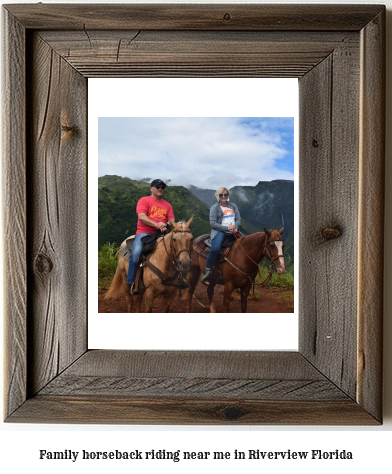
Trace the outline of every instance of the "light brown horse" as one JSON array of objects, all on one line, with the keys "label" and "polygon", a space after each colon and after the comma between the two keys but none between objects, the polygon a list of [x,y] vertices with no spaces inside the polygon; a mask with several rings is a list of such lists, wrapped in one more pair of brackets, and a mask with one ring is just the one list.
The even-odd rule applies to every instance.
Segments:
[{"label": "light brown horse", "polygon": [[[226,261],[219,263],[219,270],[223,279],[224,291],[222,312],[229,312],[229,305],[232,292],[236,289],[240,289],[241,299],[241,312],[247,312],[247,301],[249,293],[259,269],[259,262],[265,257],[272,262],[271,264],[278,274],[282,274],[286,272],[284,256],[284,242],[282,238],[284,227],[279,230],[266,230],[242,237],[238,238],[231,248]],[[189,279],[190,287],[187,296],[188,301],[186,312],[191,312],[192,296],[199,281],[201,272],[206,273],[206,258],[193,248],[192,255],[192,263],[189,272]],[[217,269],[215,268],[209,284],[207,290],[210,306],[210,312],[217,312],[213,302],[214,288],[218,281]],[[192,246],[195,247],[196,243]]]},{"label": "light brown horse", "polygon": [[[158,240],[152,253],[147,257],[148,265],[143,268],[143,284],[139,286],[140,294],[136,296],[131,295],[127,279],[129,261],[120,254],[116,272],[108,292],[105,294],[105,298],[117,298],[123,289],[125,293],[128,312],[132,312],[132,298],[136,298],[136,312],[141,312],[141,303],[144,295],[145,312],[152,312],[153,302],[156,297],[162,295],[162,300],[161,312],[168,312],[171,303],[175,297],[176,291],[179,291],[183,276],[189,269],[191,262],[192,242],[193,238],[190,229],[193,217],[188,222],[180,221],[174,225],[173,230]],[[120,245],[120,250],[126,246],[126,240]]]}]

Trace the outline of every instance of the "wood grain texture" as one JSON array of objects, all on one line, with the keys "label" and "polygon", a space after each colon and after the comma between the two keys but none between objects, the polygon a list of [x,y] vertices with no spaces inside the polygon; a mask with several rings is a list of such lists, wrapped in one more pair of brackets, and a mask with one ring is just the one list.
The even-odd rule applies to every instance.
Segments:
[{"label": "wood grain texture", "polygon": [[[35,5],[6,5],[5,10],[5,136],[6,268],[17,261],[19,270],[7,280],[5,309],[7,318],[6,421],[25,422],[263,424],[376,424],[382,421],[381,393],[382,237],[384,130],[384,48],[385,6],[272,5],[188,6],[164,5]],[[87,198],[86,111],[87,77],[213,77],[217,76],[266,77],[275,75],[300,77],[301,129],[300,207],[301,211],[300,340],[298,353],[281,353],[86,351],[87,276],[86,247]],[[14,240],[23,241],[29,229],[29,241],[16,252]],[[379,234],[370,240],[370,230],[378,226]]]},{"label": "wood grain texture", "polygon": [[98,388],[100,395],[109,396],[144,398],[167,398],[186,399],[198,397],[202,399],[225,398],[235,400],[247,399],[252,400],[344,400],[347,396],[317,370],[299,353],[260,352],[180,351],[171,352],[161,351],[98,351],[89,351],[48,386],[41,391],[39,395],[68,395],[79,396],[94,395]]},{"label": "wood grain texture", "polygon": [[83,374],[87,376],[122,377],[165,377],[203,377],[212,379],[229,378],[263,378],[270,379],[275,377],[284,380],[324,380],[324,376],[315,368],[298,352],[279,352],[210,351],[129,351],[92,350],[76,361],[67,371],[68,376],[79,376]]},{"label": "wood grain texture", "polygon": [[4,291],[5,341],[6,362],[5,367],[5,415],[8,415],[18,408],[26,399],[27,381],[27,336],[26,325],[27,303],[27,267],[25,245],[27,232],[26,213],[26,135],[25,46],[25,31],[19,22],[5,11],[3,18],[4,25],[3,58],[3,108],[2,113],[3,129],[2,160],[4,235]]},{"label": "wood grain texture", "polygon": [[356,44],[357,33],[339,32],[328,35],[318,35],[312,32],[292,32],[282,36],[274,32],[227,32],[179,31],[107,31],[85,30],[81,32],[47,31],[40,32],[40,36],[68,62],[86,77],[123,77],[158,76],[201,77],[207,74],[216,77],[242,77],[249,75],[256,77],[299,77],[305,74],[343,42],[349,47],[350,42]]},{"label": "wood grain texture", "polygon": [[385,118],[385,12],[383,11],[361,31],[361,86],[360,109],[361,124],[360,145],[359,207],[358,284],[358,376],[357,398],[360,403],[380,419],[382,415],[382,319],[380,315],[383,311],[383,285],[384,205],[384,188]]},{"label": "wood grain texture", "polygon": [[92,29],[110,30],[114,29],[215,30],[243,30],[326,31],[356,31],[364,27],[380,10],[380,5],[311,5],[286,5],[282,4],[268,5],[177,5],[173,4],[161,5],[144,5],[82,4],[74,5],[70,4],[54,5],[41,4],[35,5],[7,5],[6,8],[20,20],[27,29],[46,29],[50,28],[75,30]]},{"label": "wood grain texture", "polygon": [[[352,397],[356,395],[356,373],[357,361],[356,342],[357,303],[356,298],[357,284],[358,202],[358,167],[359,129],[357,121],[359,102],[359,51],[342,47],[337,49],[300,81],[300,121],[301,125],[300,196],[300,342],[301,352],[325,374]],[[335,226],[341,230],[340,237],[326,241],[320,240],[320,231],[329,226]]]},{"label": "wood grain texture", "polygon": [[75,315],[82,319],[87,319],[87,272],[86,263],[87,235],[87,172],[86,149],[87,114],[86,105],[86,79],[79,74],[36,35],[29,38],[32,45],[32,70],[30,88],[33,113],[30,118],[31,128],[31,147],[28,167],[29,175],[29,238],[28,250],[31,287],[30,344],[30,352],[34,362],[31,366],[29,377],[31,394],[35,393],[87,350],[87,336],[85,324],[76,323]]},{"label": "wood grain texture", "polygon": [[339,401],[303,401],[239,400],[217,399],[213,400],[189,399],[141,399],[99,396],[92,397],[52,396],[37,396],[24,404],[9,421],[13,422],[54,423],[82,423],[89,424],[100,423],[165,425],[169,424],[236,425],[349,425],[373,425],[378,424],[360,406],[350,399]]}]

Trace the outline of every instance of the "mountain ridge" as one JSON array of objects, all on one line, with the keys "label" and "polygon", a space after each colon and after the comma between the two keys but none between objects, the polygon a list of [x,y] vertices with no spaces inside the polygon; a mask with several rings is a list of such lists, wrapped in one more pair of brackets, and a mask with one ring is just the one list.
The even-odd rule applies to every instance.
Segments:
[{"label": "mountain ridge", "polygon": [[[290,180],[274,180],[272,181],[259,181],[256,186],[235,186],[229,189],[231,200],[238,206],[242,220],[241,231],[246,234],[263,231],[264,227],[268,229],[285,227],[284,238],[286,245],[285,251],[293,260],[294,256],[294,182]],[[136,204],[141,197],[150,195],[150,187],[149,183],[112,175],[107,175],[98,178],[98,245],[100,249],[107,242],[119,244],[126,238],[135,233],[137,220],[136,211]],[[196,236],[210,232],[209,215],[209,209],[212,204],[216,203],[215,190],[199,188],[192,185],[187,187],[170,185],[165,190],[164,199],[171,203],[177,221],[181,219],[187,220],[193,215],[192,234]]]}]

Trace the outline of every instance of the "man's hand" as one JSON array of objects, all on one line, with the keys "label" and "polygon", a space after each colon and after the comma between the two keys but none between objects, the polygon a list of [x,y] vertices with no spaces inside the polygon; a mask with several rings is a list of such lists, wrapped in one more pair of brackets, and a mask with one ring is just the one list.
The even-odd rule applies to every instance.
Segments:
[{"label": "man's hand", "polygon": [[167,227],[166,223],[160,222],[156,223],[156,225],[157,229],[161,231],[161,232],[165,232],[167,231]]},{"label": "man's hand", "polygon": [[156,228],[162,232],[166,232],[167,230],[167,224],[163,222],[159,222],[157,223],[154,221],[148,218],[146,214],[144,213],[139,213],[138,216],[139,219],[145,224]]}]

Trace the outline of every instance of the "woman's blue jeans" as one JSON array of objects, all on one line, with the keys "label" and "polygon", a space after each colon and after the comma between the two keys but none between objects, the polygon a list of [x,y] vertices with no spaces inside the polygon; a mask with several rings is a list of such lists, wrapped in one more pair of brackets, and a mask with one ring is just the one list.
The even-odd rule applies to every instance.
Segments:
[{"label": "woman's blue jeans", "polygon": [[150,234],[146,233],[141,233],[136,235],[132,248],[131,255],[129,259],[129,264],[127,282],[128,284],[132,284],[135,278],[138,264],[142,253],[143,247],[143,242],[140,240],[145,236]]},{"label": "woman's blue jeans", "polygon": [[212,269],[216,262],[220,252],[222,245],[224,239],[226,235],[224,232],[218,231],[218,232],[211,242],[211,248],[209,254],[207,258],[206,267],[208,269]]}]

